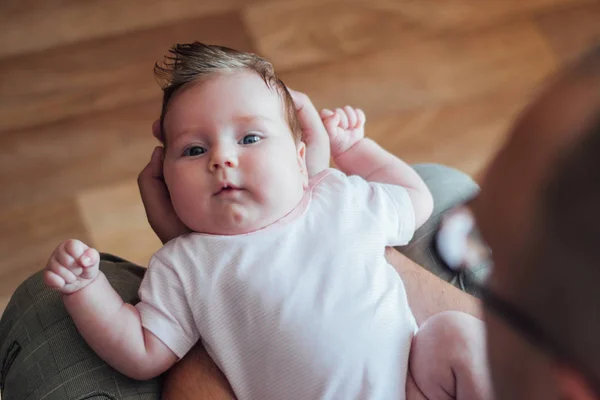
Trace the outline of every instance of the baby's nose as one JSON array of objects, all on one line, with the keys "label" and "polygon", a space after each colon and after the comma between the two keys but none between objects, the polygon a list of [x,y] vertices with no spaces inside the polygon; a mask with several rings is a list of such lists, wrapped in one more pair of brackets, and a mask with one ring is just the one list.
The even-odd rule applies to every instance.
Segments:
[{"label": "baby's nose", "polygon": [[213,165],[214,168],[225,167],[230,167],[228,168],[234,167],[234,162],[230,159],[225,159],[221,161],[216,161]]},{"label": "baby's nose", "polygon": [[231,151],[218,150],[214,152],[211,162],[211,169],[215,170],[219,168],[235,168],[238,164],[236,155]]}]

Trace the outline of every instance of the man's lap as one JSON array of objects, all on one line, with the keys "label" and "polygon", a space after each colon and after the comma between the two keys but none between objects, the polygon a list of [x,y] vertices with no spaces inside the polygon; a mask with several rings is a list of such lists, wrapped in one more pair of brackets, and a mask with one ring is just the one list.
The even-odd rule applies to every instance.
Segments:
[{"label": "man's lap", "polygon": [[[65,310],[59,294],[46,288],[43,282],[41,273],[37,273],[24,282],[14,293],[0,322],[0,351],[1,363],[0,382],[3,386],[3,400],[18,399],[89,399],[159,399],[160,381],[154,380],[145,382],[135,381],[120,374],[103,362],[89,347],[78,333],[72,320]],[[126,302],[136,302],[138,288],[144,273],[143,268],[110,256],[102,255],[101,268],[117,291]]]},{"label": "man's lap", "polygon": [[[0,384],[3,388],[3,400],[44,398],[49,399],[160,399],[160,380],[141,382],[127,378],[115,371],[96,356],[79,335],[58,294],[46,288],[43,283],[41,273],[37,273],[24,282],[14,293],[0,321]],[[428,185],[434,197],[435,206],[432,218],[416,232],[415,237],[409,245],[397,249],[447,282],[454,277],[439,265],[430,248],[433,231],[441,214],[449,208],[471,197],[477,190],[477,185],[465,174],[449,168],[433,164],[423,164],[414,167]],[[137,291],[145,269],[114,256],[102,254],[101,268],[117,291],[126,302],[137,303]]]},{"label": "man's lap", "polygon": [[[473,289],[463,283],[462,279],[442,265],[434,250],[434,234],[442,215],[451,208],[467,201],[477,194],[479,187],[469,176],[460,171],[438,164],[419,164],[413,166],[427,185],[431,192],[434,200],[434,208],[431,216],[425,224],[418,229],[410,243],[405,246],[395,248],[409,258],[445,281],[471,294],[478,295]],[[483,273],[486,268],[482,267],[477,273]]]}]

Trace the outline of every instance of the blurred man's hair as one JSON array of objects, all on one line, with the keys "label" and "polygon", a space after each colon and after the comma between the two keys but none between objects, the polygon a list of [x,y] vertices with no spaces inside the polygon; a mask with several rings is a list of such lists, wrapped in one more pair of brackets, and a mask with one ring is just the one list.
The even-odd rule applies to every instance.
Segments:
[{"label": "blurred man's hair", "polygon": [[249,71],[255,73],[263,79],[268,88],[276,90],[282,100],[286,118],[295,140],[301,140],[301,129],[295,109],[293,100],[286,86],[277,76],[271,63],[255,54],[244,52],[221,46],[204,44],[199,42],[194,42],[189,44],[178,44],[172,47],[164,59],[162,64],[156,63],[154,69],[155,75],[159,81],[163,90],[163,101],[160,119],[162,133],[166,135],[164,128],[164,120],[170,101],[178,90],[189,83],[200,82],[218,74],[228,74],[243,71]]}]

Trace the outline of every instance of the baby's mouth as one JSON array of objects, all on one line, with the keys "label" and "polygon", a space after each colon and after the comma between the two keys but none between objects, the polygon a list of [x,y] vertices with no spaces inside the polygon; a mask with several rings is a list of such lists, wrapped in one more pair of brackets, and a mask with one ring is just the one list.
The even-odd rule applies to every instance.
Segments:
[{"label": "baby's mouth", "polygon": [[228,184],[224,185],[215,193],[215,196],[224,194],[228,194],[236,192],[243,190],[242,189],[232,185]]}]

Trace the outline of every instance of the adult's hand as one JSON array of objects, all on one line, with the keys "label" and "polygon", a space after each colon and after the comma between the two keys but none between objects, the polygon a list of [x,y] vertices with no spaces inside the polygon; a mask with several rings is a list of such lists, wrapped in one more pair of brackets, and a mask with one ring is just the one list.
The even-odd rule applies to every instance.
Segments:
[{"label": "adult's hand", "polygon": [[[164,148],[158,145],[153,152],[150,161],[141,172],[138,177],[138,185],[148,221],[151,227],[163,244],[183,234],[191,232],[181,221],[175,212],[171,202],[168,190],[164,181],[163,170]],[[163,138],[159,121],[155,121],[153,125],[153,135],[163,143]]]},{"label": "adult's hand", "polygon": [[307,95],[300,92],[288,89],[293,99],[301,127],[303,140],[306,146],[306,163],[309,177],[315,175],[329,167],[330,155],[330,146],[329,139],[320,115]]}]

